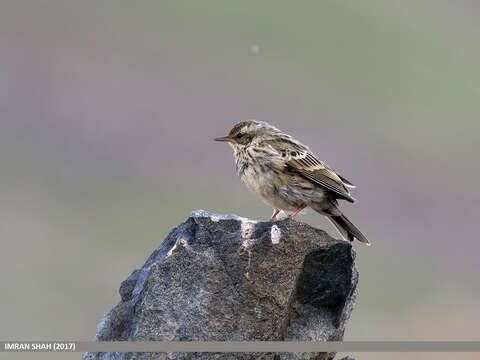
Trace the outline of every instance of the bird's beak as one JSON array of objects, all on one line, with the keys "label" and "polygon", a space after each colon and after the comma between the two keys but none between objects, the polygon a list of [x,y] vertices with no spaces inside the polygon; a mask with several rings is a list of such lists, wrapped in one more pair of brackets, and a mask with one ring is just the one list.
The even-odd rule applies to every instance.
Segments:
[{"label": "bird's beak", "polygon": [[233,139],[229,138],[231,137],[226,136],[225,137],[221,137],[213,139],[216,141],[229,142],[233,142]]}]

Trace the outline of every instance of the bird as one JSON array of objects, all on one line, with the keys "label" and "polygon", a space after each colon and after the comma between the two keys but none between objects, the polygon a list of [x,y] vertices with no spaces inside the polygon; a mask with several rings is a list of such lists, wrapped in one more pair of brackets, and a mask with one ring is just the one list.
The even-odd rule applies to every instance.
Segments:
[{"label": "bird", "polygon": [[293,137],[264,121],[250,120],[245,120],[234,125],[227,136],[215,138],[214,141],[227,142],[233,148],[236,171],[238,175],[248,188],[259,196],[264,202],[272,207],[274,211],[269,221],[274,221],[281,210],[292,213],[287,217],[293,218],[303,210],[308,207],[325,216],[330,220],[345,240],[352,241],[356,239],[361,242],[370,245],[366,237],[342,212],[339,208],[338,200],[345,200],[352,203],[356,200],[351,196],[350,191],[355,185],[325,163],[317,158],[308,147]]}]

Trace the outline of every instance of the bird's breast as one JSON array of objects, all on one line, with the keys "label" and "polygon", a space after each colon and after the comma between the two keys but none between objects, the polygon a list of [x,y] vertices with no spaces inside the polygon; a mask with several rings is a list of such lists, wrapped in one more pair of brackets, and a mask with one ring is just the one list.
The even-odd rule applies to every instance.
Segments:
[{"label": "bird's breast", "polygon": [[269,199],[278,197],[279,189],[283,187],[283,177],[280,169],[274,164],[264,162],[253,161],[241,165],[239,174],[242,180],[249,189],[265,199]]}]

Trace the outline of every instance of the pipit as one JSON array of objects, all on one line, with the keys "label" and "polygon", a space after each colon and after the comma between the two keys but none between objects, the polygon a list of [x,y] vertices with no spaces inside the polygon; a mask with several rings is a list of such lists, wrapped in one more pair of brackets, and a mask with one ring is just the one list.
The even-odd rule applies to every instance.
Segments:
[{"label": "pipit", "polygon": [[364,243],[369,244],[368,240],[360,231],[338,208],[338,199],[354,202],[349,189],[355,187],[352,183],[315,156],[309,148],[291,136],[281,131],[268,123],[254,120],[247,120],[236,124],[227,136],[214,139],[226,142],[233,148],[237,173],[248,188],[258,195],[264,202],[273,207],[274,212],[270,220],[274,222],[280,210],[293,211],[288,217],[293,218],[304,209],[308,207],[327,217],[339,231],[343,238],[350,241],[356,239]]}]

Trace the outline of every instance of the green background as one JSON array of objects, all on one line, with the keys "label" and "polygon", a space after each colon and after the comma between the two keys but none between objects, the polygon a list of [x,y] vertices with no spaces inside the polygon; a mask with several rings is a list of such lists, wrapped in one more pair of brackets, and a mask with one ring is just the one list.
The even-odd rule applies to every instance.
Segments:
[{"label": "green background", "polygon": [[[1,285],[0,338],[7,340],[92,340],[101,316],[119,301],[118,287],[134,268],[139,268],[172,227],[186,219],[191,210],[201,208],[218,213],[234,213],[254,219],[268,219],[272,211],[244,187],[235,176],[231,149],[211,139],[225,135],[236,121],[252,118],[266,121],[295,136],[359,187],[353,191],[358,203],[341,207],[372,241],[371,248],[355,243],[360,276],[358,301],[345,334],[345,340],[480,340],[478,207],[480,167],[478,163],[480,99],[480,6],[474,1],[136,1],[11,1],[0,3],[0,183]],[[473,354],[409,354],[417,359],[470,359]],[[313,212],[298,218],[337,235],[328,223]],[[404,359],[405,354],[352,354],[359,359]],[[79,354],[56,354],[56,358],[78,358]],[[37,358],[53,358],[53,354],[38,354]],[[26,358],[25,354],[8,354],[14,358]]]}]

